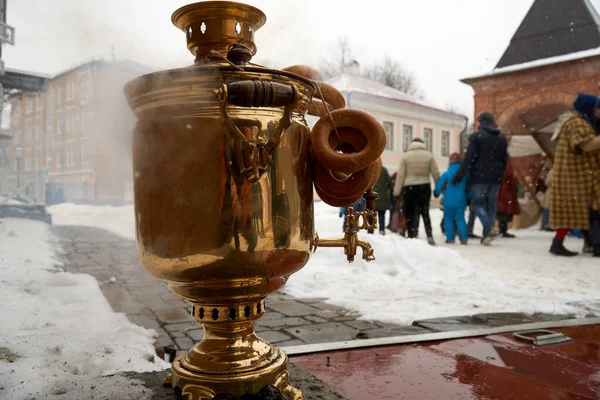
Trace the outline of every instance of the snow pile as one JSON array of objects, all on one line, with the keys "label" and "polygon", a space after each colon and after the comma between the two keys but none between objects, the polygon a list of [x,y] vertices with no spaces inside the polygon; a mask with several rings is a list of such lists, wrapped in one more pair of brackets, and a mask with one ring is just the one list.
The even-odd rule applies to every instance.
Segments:
[{"label": "snow pile", "polygon": [[[169,365],[154,355],[153,338],[155,333],[130,323],[124,314],[115,314],[101,292],[96,280],[92,276],[66,273],[56,266],[54,239],[45,223],[23,219],[4,219],[0,226],[0,339],[0,397],[16,399],[66,398],[62,395],[92,388],[97,377],[124,371],[151,371],[162,370]],[[132,398],[143,398],[142,388],[131,383]]]},{"label": "snow pile", "polygon": [[[405,239],[390,232],[385,236],[360,233],[360,237],[369,241],[375,249],[376,261],[367,263],[357,256],[353,264],[347,264],[342,249],[319,248],[303,269],[291,276],[283,291],[297,297],[326,297],[328,302],[357,311],[361,314],[361,318],[410,325],[414,320],[490,312],[523,312],[531,314],[538,312],[557,314],[573,313],[583,317],[590,311],[600,312],[600,301],[595,303],[595,308],[566,304],[577,301],[600,300],[600,276],[596,259],[582,256],[569,260],[552,256],[548,252],[552,235],[535,230],[517,231],[518,239],[499,239],[490,247],[482,247],[476,239],[467,246],[445,244],[432,247],[425,242],[423,231],[420,239]],[[338,217],[338,210],[318,202],[315,206],[315,216],[319,237],[342,237],[342,219]],[[432,210],[432,221],[437,242],[443,243],[445,239],[440,234],[441,210]]]},{"label": "snow pile", "polygon": [[98,206],[67,203],[62,203],[48,208],[48,212],[52,215],[54,225],[74,225],[96,227],[110,231],[120,236],[128,239],[135,240],[135,232],[134,209],[133,205],[117,207],[109,206]]},{"label": "snow pile", "polygon": [[[300,298],[323,297],[329,302],[359,312],[362,318],[409,325],[416,319],[420,319],[490,312],[523,312],[532,314],[538,312],[561,314],[574,313],[579,316],[584,316],[591,311],[600,314],[600,278],[597,261],[588,255],[567,259],[552,256],[548,252],[553,234],[532,229],[517,232],[518,239],[499,239],[489,247],[483,247],[475,239],[467,246],[446,244],[438,226],[443,214],[438,210],[432,210],[432,222],[438,246],[432,247],[425,243],[423,231],[420,239],[407,240],[389,232],[386,236],[361,232],[358,236],[369,241],[375,249],[376,260],[370,263],[363,262],[360,248],[354,263],[348,265],[342,249],[319,248],[305,267],[291,276],[283,291]],[[132,207],[99,207],[65,204],[50,208],[55,224],[69,224],[99,226],[129,239],[134,239],[134,213]],[[338,209],[317,201],[315,205],[315,218],[316,230],[321,238],[342,237],[342,219],[338,217]],[[581,240],[569,240],[565,243],[570,249],[581,250]],[[581,301],[591,302],[587,307],[569,303]],[[475,231],[482,232],[479,223]]]}]

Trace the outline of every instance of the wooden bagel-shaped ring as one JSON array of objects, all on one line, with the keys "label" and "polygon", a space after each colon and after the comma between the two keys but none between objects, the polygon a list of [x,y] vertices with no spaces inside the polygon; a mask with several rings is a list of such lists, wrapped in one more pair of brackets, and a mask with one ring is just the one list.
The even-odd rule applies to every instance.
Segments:
[{"label": "wooden bagel-shaped ring", "polygon": [[352,198],[359,194],[362,194],[370,187],[376,165],[374,164],[362,170],[356,172],[351,175],[345,180],[339,180],[334,177],[331,172],[323,167],[318,161],[314,160],[312,164],[313,166],[313,177],[314,185],[319,188],[321,192],[332,198],[343,199]]},{"label": "wooden bagel-shaped ring", "polygon": [[[334,110],[331,114],[333,121],[325,117],[320,119],[312,129],[311,138],[311,153],[326,169],[347,174],[351,174],[367,167],[375,162],[381,155],[385,148],[386,140],[385,131],[380,123],[368,113],[351,109]],[[366,146],[362,149],[350,154],[338,153],[330,144],[330,136],[335,135],[334,126],[339,128],[348,127],[357,129],[367,140]]]},{"label": "wooden bagel-shaped ring", "polygon": [[316,69],[312,67],[305,65],[292,65],[281,70],[283,71],[290,72],[301,76],[310,79],[310,80],[321,81],[322,79],[321,73]]},{"label": "wooden bagel-shaped ring", "polygon": [[327,204],[334,207],[344,207],[349,206],[353,204],[360,199],[364,195],[361,193],[356,196],[352,198],[343,199],[339,199],[332,197],[321,191],[319,187],[315,186],[315,190],[320,199]]}]

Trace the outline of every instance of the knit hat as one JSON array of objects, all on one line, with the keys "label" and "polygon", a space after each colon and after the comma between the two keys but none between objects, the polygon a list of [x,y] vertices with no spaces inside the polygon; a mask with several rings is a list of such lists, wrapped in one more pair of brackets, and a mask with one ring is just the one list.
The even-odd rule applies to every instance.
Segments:
[{"label": "knit hat", "polygon": [[496,124],[494,116],[489,112],[484,112],[480,114],[478,118],[478,122],[481,124],[487,125],[491,125],[496,126]]},{"label": "knit hat", "polygon": [[452,164],[459,163],[462,161],[462,157],[460,153],[456,152],[453,153],[449,155],[449,164]]},{"label": "knit hat", "polygon": [[600,107],[600,100],[597,96],[586,94],[579,94],[573,105],[574,109],[583,115],[591,120],[595,119],[594,113],[596,109]]}]

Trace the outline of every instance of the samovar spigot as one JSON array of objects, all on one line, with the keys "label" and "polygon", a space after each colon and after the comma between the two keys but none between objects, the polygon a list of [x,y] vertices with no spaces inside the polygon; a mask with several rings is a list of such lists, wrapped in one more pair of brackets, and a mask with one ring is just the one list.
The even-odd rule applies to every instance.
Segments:
[{"label": "samovar spigot", "polygon": [[365,230],[373,230],[377,228],[377,211],[375,211],[375,201],[378,197],[377,193],[370,188],[363,196],[367,202],[367,207],[366,211],[355,211],[353,207],[348,207],[348,213],[346,217],[347,226],[343,238],[339,239],[320,239],[316,236],[314,240],[316,247],[343,247],[348,261],[353,262],[359,246],[362,250],[362,258],[368,262],[375,260],[374,250],[368,241],[358,239],[358,231],[362,229]]}]

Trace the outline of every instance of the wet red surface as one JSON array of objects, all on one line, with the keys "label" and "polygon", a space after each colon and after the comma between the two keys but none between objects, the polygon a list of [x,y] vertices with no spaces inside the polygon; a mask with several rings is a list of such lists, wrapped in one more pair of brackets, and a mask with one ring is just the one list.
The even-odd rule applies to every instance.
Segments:
[{"label": "wet red surface", "polygon": [[327,383],[351,400],[402,399],[423,399],[566,400],[600,399],[600,325],[552,329],[572,337],[573,341],[554,345],[538,346],[513,338],[512,334],[504,334],[424,343],[396,345],[317,353],[290,357],[291,361]]}]

